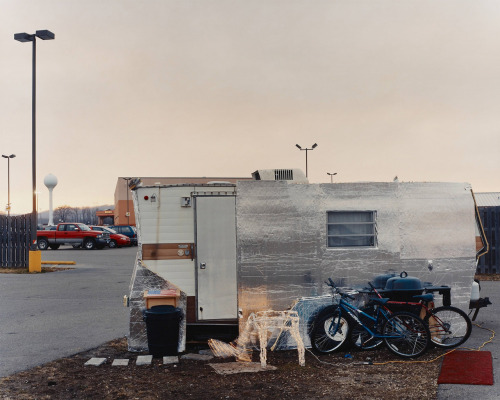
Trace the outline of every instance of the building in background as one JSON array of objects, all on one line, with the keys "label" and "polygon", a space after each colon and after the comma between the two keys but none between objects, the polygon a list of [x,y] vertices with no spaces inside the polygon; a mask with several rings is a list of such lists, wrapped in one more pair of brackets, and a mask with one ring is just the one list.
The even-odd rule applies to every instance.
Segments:
[{"label": "building in background", "polygon": [[[136,225],[133,201],[128,184],[129,178],[118,177],[114,195],[114,225],[129,225],[134,226]],[[211,182],[218,182],[222,181],[231,183],[235,183],[240,180],[251,180],[251,177],[240,178],[234,177],[201,177],[197,178],[175,177],[141,177],[139,178],[144,186],[157,185],[166,185],[189,184],[199,184]]]},{"label": "building in background", "polygon": [[110,209],[105,209],[107,210],[102,210],[96,211],[96,215],[98,219],[97,225],[113,225],[114,223],[114,210]]},{"label": "building in background", "polygon": [[486,236],[489,246],[489,251],[484,256],[480,257],[477,269],[478,273],[488,274],[499,273],[500,261],[500,243],[499,239],[500,231],[500,192],[488,192],[486,193],[475,193],[476,202]]}]

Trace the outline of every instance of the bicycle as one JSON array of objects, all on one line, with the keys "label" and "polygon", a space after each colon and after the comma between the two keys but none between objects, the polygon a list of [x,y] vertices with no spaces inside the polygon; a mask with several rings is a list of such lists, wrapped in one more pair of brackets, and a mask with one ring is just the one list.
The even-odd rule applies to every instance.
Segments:
[{"label": "bicycle", "polygon": [[379,341],[384,342],[387,348],[396,355],[407,358],[412,357],[417,357],[425,353],[430,344],[430,332],[428,326],[417,316],[408,312],[393,312],[383,307],[389,299],[376,298],[372,300],[374,304],[373,313],[367,313],[367,309],[363,310],[350,303],[346,299],[355,300],[353,296],[340,291],[330,277],[326,284],[332,288],[333,295],[338,294],[340,298],[336,307],[331,308],[328,314],[319,314],[313,325],[310,335],[311,343],[314,349],[321,353],[329,353],[339,349],[348,342],[348,338],[352,335],[353,329],[358,332],[359,348],[370,348],[374,343]]},{"label": "bicycle", "polygon": [[[452,306],[441,306],[434,309],[434,296],[430,293],[413,296],[416,301],[397,301],[389,300],[385,305],[389,310],[391,306],[413,307],[417,310],[419,317],[428,325],[431,335],[430,339],[432,344],[437,347],[447,349],[459,346],[469,339],[472,329],[472,324],[470,319],[464,311]],[[372,291],[381,299],[382,296],[373,285],[369,283]]]}]

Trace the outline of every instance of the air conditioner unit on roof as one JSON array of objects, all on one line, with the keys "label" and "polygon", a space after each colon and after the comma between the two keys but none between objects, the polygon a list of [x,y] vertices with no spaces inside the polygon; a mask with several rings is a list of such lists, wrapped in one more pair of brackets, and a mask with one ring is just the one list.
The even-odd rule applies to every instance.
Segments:
[{"label": "air conditioner unit on roof", "polygon": [[295,183],[309,183],[302,170],[298,169],[265,169],[261,170],[258,170],[251,174],[254,180],[280,181],[284,180],[287,181],[291,181]]}]

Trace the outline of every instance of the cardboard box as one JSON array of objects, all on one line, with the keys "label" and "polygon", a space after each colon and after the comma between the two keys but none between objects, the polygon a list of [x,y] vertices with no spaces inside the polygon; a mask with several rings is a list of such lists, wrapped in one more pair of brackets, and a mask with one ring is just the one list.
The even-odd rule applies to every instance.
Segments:
[{"label": "cardboard box", "polygon": [[180,289],[165,289],[163,290],[148,290],[144,292],[144,296],[146,304],[146,308],[149,309],[154,306],[161,305],[171,305],[177,307],[180,295]]}]

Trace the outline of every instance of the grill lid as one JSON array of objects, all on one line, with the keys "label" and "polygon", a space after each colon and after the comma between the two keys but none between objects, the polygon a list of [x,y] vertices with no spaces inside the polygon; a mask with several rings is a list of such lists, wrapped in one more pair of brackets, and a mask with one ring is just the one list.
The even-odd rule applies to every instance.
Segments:
[{"label": "grill lid", "polygon": [[372,283],[375,288],[378,289],[384,289],[386,286],[387,281],[391,278],[395,277],[397,275],[394,273],[389,273],[385,274],[379,275],[374,278]]},{"label": "grill lid", "polygon": [[404,270],[400,275],[400,277],[395,277],[388,279],[385,288],[387,290],[419,290],[423,289],[422,283],[419,278],[409,276]]}]

